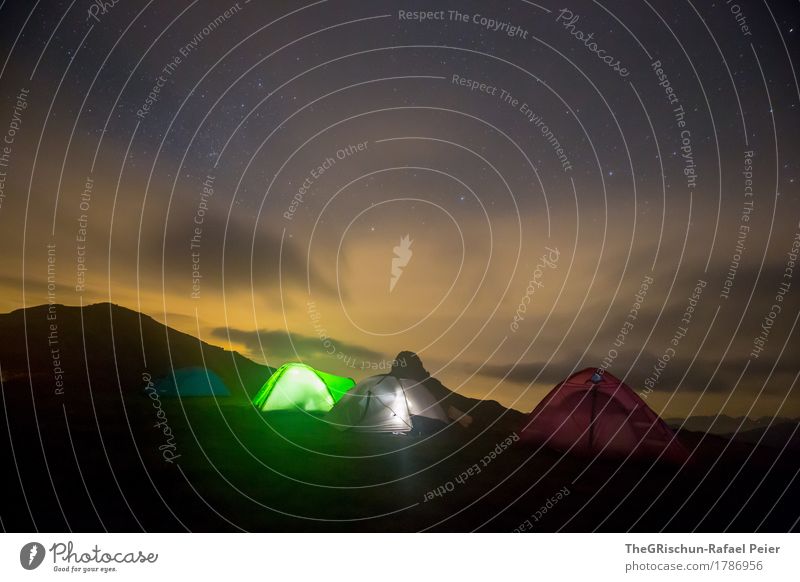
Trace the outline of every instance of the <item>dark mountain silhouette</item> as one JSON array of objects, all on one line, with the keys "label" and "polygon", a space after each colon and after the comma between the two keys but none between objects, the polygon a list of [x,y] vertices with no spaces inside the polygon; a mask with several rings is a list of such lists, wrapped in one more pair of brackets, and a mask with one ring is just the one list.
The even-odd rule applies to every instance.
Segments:
[{"label": "dark mountain silhouette", "polygon": [[[199,398],[210,412],[218,416],[222,399],[238,409],[250,410],[246,402],[273,370],[168,327],[148,316],[105,302],[81,308],[61,305],[39,306],[0,315],[0,360],[3,414],[0,418],[0,457],[5,474],[18,476],[8,484],[1,508],[4,521],[19,529],[136,531],[160,526],[176,507],[190,515],[192,491],[176,465],[196,449],[196,434],[216,435],[227,427],[223,424],[210,430],[186,415],[190,403],[176,398],[153,399],[145,390],[149,383],[182,367],[204,367],[216,373],[227,385],[232,395],[223,399]],[[183,529],[178,521],[172,526]]]},{"label": "dark mountain silhouette", "polygon": [[711,415],[701,415],[680,419],[673,418],[665,420],[670,427],[691,431],[704,432],[721,435],[729,435],[736,432],[747,431],[765,427],[771,423],[774,425],[792,421],[792,419],[780,417],[763,417],[756,419],[745,417],[732,417],[724,415],[715,416]]},{"label": "dark mountain silhouette", "polygon": [[496,401],[470,398],[457,393],[444,386],[438,379],[431,377],[430,373],[425,369],[421,360],[413,351],[401,351],[395,359],[396,364],[392,368],[391,374],[397,377],[412,379],[423,383],[446,410],[452,407],[458,412],[471,417],[472,421],[469,426],[471,430],[483,430],[488,429],[508,433],[517,432],[525,421],[525,415],[517,410],[506,408]]},{"label": "dark mountain silhouette", "polygon": [[59,305],[43,305],[0,315],[0,331],[7,340],[0,343],[0,364],[4,383],[16,383],[30,378],[34,391],[57,396],[57,379],[63,383],[66,400],[87,395],[79,387],[88,387],[87,370],[94,397],[102,397],[110,391],[117,396],[120,389],[126,394],[144,389],[143,374],[149,374],[153,379],[170,374],[172,369],[187,367],[205,367],[219,375],[235,396],[251,396],[272,372],[270,368],[257,364],[235,352],[224,350],[162,324],[151,317],[114,304],[101,303],[82,307]]},{"label": "dark mountain silhouette", "polygon": [[762,446],[767,446],[780,449],[784,448],[788,451],[800,451],[800,423],[793,421],[786,422],[777,422],[769,426],[765,426],[732,434],[728,437],[737,441]]}]

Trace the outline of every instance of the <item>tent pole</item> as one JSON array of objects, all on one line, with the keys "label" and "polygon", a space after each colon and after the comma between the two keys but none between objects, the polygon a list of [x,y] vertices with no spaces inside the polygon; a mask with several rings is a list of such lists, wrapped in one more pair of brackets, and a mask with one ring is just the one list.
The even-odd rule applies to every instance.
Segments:
[{"label": "tent pole", "polygon": [[592,451],[594,450],[594,435],[595,425],[596,409],[597,389],[597,385],[593,383],[592,388],[592,398],[590,426],[589,439],[589,450]]},{"label": "tent pole", "polygon": [[[370,397],[377,399],[380,404],[393,413],[394,416],[398,416],[403,424],[408,425],[409,429],[413,430],[413,426],[407,422],[401,417],[399,417],[396,411],[385,403],[373,393],[369,390]],[[363,416],[362,414],[362,419],[366,414],[366,410]],[[381,382],[384,380],[380,380],[376,385]],[[407,408],[408,410],[408,405],[406,400]],[[401,388],[403,388],[402,385],[401,383]],[[410,412],[409,415],[410,418]]]}]

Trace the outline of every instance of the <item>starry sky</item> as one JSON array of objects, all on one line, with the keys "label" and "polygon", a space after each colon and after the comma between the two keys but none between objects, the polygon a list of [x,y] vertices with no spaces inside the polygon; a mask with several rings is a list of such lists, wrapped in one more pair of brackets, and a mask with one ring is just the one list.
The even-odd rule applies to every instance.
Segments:
[{"label": "starry sky", "polygon": [[109,301],[147,313],[166,324],[271,365],[295,359],[360,379],[384,369],[399,350],[417,351],[431,372],[456,391],[527,411],[560,379],[584,367],[601,366],[630,383],[665,418],[704,414],[800,416],[797,375],[800,272],[794,266],[800,230],[797,55],[800,8],[796,2],[526,2],[354,2],[163,1],[106,3],[4,0],[0,5],[0,132],[5,140],[0,151],[0,308],[4,311],[54,301],[72,305]]}]

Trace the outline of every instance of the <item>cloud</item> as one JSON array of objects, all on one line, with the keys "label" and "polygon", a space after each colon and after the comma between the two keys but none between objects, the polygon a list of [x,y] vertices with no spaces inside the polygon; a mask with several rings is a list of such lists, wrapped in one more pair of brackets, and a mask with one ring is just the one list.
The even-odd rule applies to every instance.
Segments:
[{"label": "cloud", "polygon": [[[223,269],[225,289],[251,289],[255,294],[260,289],[289,285],[303,287],[310,281],[312,289],[327,295],[335,295],[335,288],[319,272],[313,262],[309,265],[307,255],[291,240],[286,238],[262,225],[256,228],[246,216],[231,216],[231,222],[226,224],[225,213],[220,209],[204,216],[203,241],[199,256],[203,270],[209,277],[202,283],[213,282],[221,285]],[[183,271],[182,282],[191,281],[191,258],[188,251],[188,242],[194,228],[193,217],[182,214],[170,221],[166,244],[162,247],[159,243],[154,251],[162,255],[168,270],[178,272]]]},{"label": "cloud", "polygon": [[[625,377],[625,382],[635,389],[643,388],[647,379],[654,380],[653,390],[668,393],[675,391],[696,393],[706,391],[710,393],[726,393],[734,390],[738,393],[755,394],[759,392],[770,374],[770,379],[763,388],[766,394],[785,394],[790,387],[797,371],[796,365],[784,352],[784,357],[776,364],[774,359],[751,359],[745,374],[739,379],[749,358],[743,356],[726,358],[720,365],[719,358],[709,355],[688,355],[671,358],[656,374],[654,369],[661,354],[646,353],[641,355],[635,367],[631,368],[629,362],[618,361],[609,371],[619,377]],[[575,372],[590,366],[591,360],[588,355],[586,361],[581,362],[579,358],[562,358],[547,365],[543,362],[494,364],[483,366],[477,374],[485,377],[502,378],[509,382],[527,385],[534,381],[538,384],[556,384]]]},{"label": "cloud", "polygon": [[536,380],[537,383],[556,383],[564,378],[570,369],[565,365],[547,365],[543,362],[526,363],[522,362],[515,365],[513,363],[485,365],[479,370],[478,375],[495,378],[504,378],[508,381],[523,384],[528,384]]},{"label": "cloud", "polygon": [[[692,356],[679,357],[669,361],[666,367],[657,377],[656,391],[673,392],[677,387],[680,392],[700,392],[721,393],[732,392],[756,395],[763,386],[766,393],[783,394],[788,390],[797,371],[796,365],[784,353],[784,357],[777,363],[772,359],[752,359],[743,375],[748,360],[746,356],[729,357],[720,364],[719,358],[699,355],[692,363]],[[631,373],[632,381],[643,386],[647,377],[656,377],[654,370],[658,356],[650,354],[642,359],[649,364]],[[685,374],[690,365],[692,370]]]},{"label": "cloud", "polygon": [[290,334],[282,330],[243,330],[232,328],[218,327],[211,330],[211,335],[216,338],[243,345],[252,354],[263,355],[272,360],[293,360],[300,359],[304,360],[325,357],[350,357],[371,362],[384,360],[384,355],[365,347],[341,341],[337,339],[328,337],[324,340],[318,337],[294,333]]}]

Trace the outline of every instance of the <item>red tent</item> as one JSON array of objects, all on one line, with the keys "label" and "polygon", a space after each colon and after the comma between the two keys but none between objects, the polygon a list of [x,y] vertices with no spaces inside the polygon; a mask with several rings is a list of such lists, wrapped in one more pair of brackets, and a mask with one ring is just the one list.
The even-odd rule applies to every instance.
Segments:
[{"label": "red tent", "polygon": [[532,412],[520,436],[522,441],[531,444],[542,444],[560,451],[578,455],[593,456],[644,458],[653,459],[657,457],[674,462],[684,462],[688,457],[688,453],[675,437],[674,433],[654,411],[629,387],[607,371],[600,373],[594,368],[588,368],[573,375],[555,387]]}]

